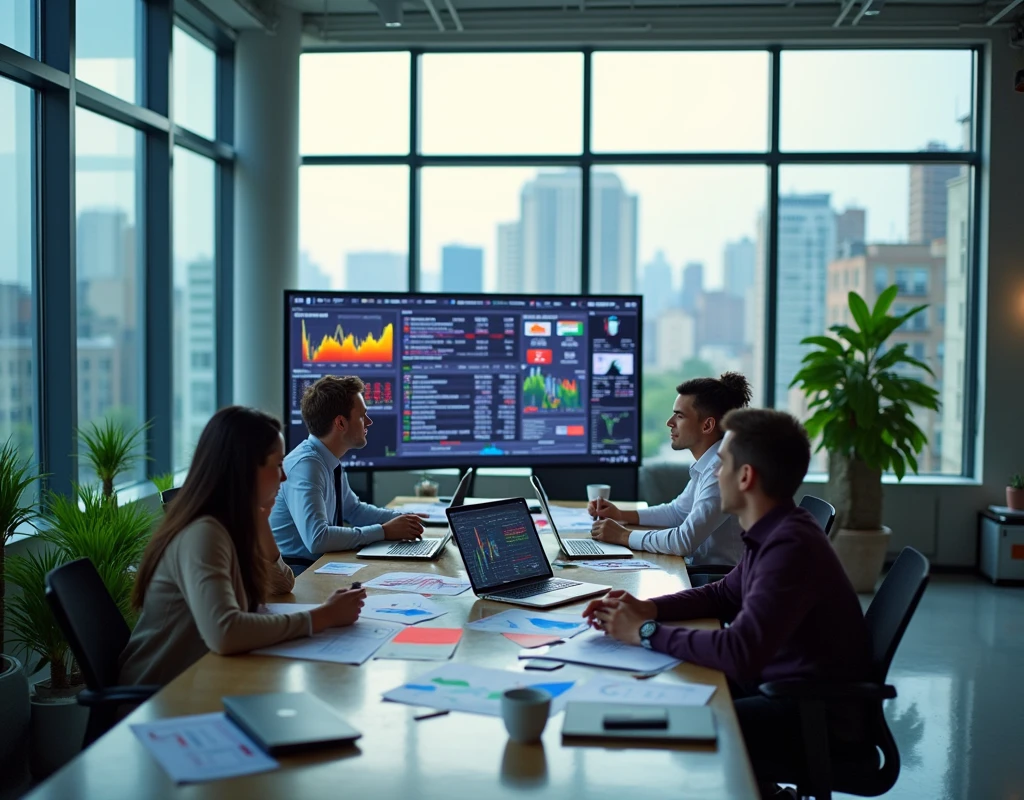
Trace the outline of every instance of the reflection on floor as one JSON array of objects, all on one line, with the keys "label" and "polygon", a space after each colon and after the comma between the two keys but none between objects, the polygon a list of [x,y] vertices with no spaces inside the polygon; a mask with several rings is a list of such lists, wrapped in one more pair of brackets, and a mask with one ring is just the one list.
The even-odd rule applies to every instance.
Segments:
[{"label": "reflection on floor", "polygon": [[887,705],[887,717],[901,753],[902,769],[896,786],[884,797],[903,800],[1021,800],[1024,796],[1024,588],[995,587],[975,577],[934,575],[895,657],[888,680],[897,687],[898,697]]}]

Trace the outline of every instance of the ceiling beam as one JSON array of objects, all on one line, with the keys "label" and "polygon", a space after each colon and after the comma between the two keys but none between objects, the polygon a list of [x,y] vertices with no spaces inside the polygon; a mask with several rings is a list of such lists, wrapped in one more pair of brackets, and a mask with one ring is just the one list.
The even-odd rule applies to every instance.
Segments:
[{"label": "ceiling beam", "polygon": [[857,15],[852,22],[852,26],[858,26],[863,17],[867,14],[872,7],[874,0],[864,0],[861,8]]},{"label": "ceiling beam", "polygon": [[993,26],[996,24],[1007,15],[1019,6],[1024,0],[1013,0],[999,12],[987,21],[986,26]]},{"label": "ceiling beam", "polygon": [[423,1],[439,32],[445,32],[446,29],[440,16],[432,0],[423,0]]},{"label": "ceiling beam", "polygon": [[459,15],[453,4],[452,0],[445,0],[446,7],[452,20],[456,27],[457,31],[461,32],[465,31]]},{"label": "ceiling beam", "polygon": [[858,0],[845,0],[840,11],[839,15],[831,27],[837,28],[840,27],[847,16],[850,12]]}]

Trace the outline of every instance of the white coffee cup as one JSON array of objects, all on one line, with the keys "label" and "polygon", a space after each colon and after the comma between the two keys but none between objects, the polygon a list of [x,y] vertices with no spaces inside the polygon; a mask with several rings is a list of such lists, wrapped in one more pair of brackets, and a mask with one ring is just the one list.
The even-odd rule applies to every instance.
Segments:
[{"label": "white coffee cup", "polygon": [[610,499],[611,486],[607,484],[589,484],[587,487],[587,491],[588,501],[594,501],[600,499],[602,499],[606,501]]},{"label": "white coffee cup", "polygon": [[545,727],[550,712],[551,695],[544,690],[531,688],[516,688],[507,690],[502,694],[501,703],[502,718],[511,740],[518,743],[530,743],[538,741]]}]

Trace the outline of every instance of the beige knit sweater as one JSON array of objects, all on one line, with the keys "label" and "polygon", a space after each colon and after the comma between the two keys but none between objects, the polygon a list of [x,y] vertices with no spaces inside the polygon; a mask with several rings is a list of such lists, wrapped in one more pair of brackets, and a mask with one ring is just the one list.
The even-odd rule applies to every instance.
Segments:
[{"label": "beige knit sweater", "polygon": [[[235,548],[227,530],[213,517],[198,518],[174,537],[158,563],[146,592],[141,615],[120,660],[120,683],[124,685],[147,684],[165,685],[209,651],[224,655],[237,654],[309,634],[312,628],[309,612],[282,614],[250,613]],[[294,574],[280,558],[269,569],[267,594],[289,593],[294,585]]]}]

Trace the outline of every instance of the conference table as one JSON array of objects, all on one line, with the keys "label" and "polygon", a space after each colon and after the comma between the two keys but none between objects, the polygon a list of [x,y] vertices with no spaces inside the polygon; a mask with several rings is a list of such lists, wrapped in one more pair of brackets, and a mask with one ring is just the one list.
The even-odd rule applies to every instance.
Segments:
[{"label": "conference table", "polygon": [[[424,709],[380,700],[383,693],[440,666],[440,662],[371,660],[358,667],[255,655],[225,656],[207,654],[28,796],[36,800],[172,798],[271,798],[275,800],[326,797],[466,800],[529,797],[547,800],[615,798],[758,798],[758,792],[723,673],[685,663],[648,681],[711,683],[717,688],[710,702],[716,718],[718,737],[716,745],[562,744],[560,715],[551,717],[539,745],[510,743],[501,718],[457,712],[417,721],[413,718]],[[279,758],[280,769],[252,776],[177,787],[135,738],[128,725],[177,716],[221,711],[224,695],[307,690],[331,704],[363,734],[355,746]],[[358,562],[353,552],[327,554],[297,578],[293,594],[272,599],[276,602],[319,603],[335,589],[395,571],[466,577],[454,542],[436,561],[367,560],[354,578],[314,573],[315,568],[330,561]],[[680,557],[637,554],[662,568],[627,572],[598,572],[581,565],[555,570],[555,575],[606,584],[648,597],[690,588]],[[520,671],[519,646],[498,633],[466,630],[452,660],[483,667]],[[453,628],[514,607],[476,598],[470,590],[455,597],[433,597],[449,613],[420,625]],[[526,675],[559,677],[573,669],[632,681],[626,672],[570,666],[555,672],[531,672]],[[541,536],[550,559],[560,555],[553,535]],[[580,613],[585,601],[555,610]],[[705,628],[718,627],[716,620],[688,624]]]}]

